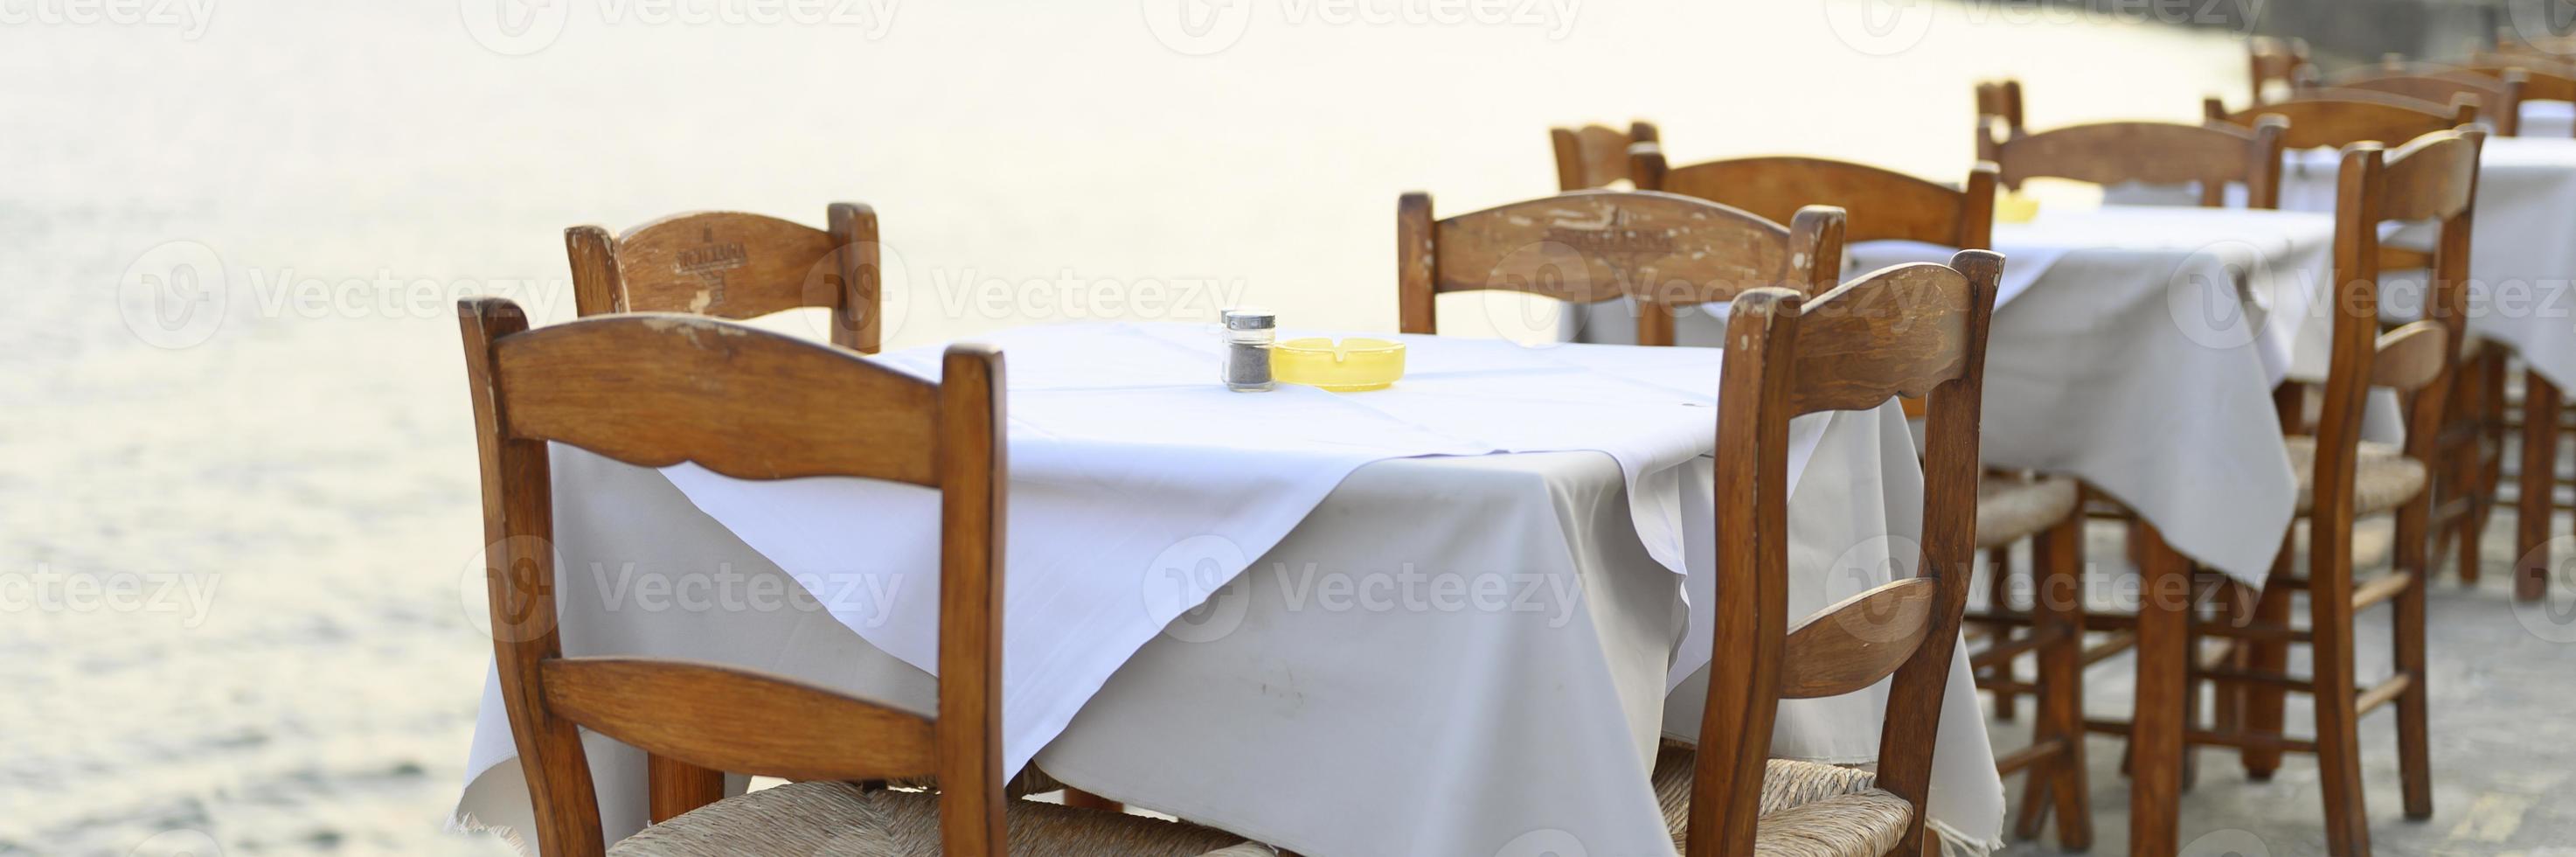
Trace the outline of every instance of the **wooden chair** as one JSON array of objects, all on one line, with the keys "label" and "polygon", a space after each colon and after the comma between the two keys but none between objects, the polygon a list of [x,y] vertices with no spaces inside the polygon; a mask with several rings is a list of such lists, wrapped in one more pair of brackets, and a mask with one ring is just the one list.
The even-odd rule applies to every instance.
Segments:
[{"label": "wooden chair", "polygon": [[[2501,478],[2505,428],[2505,382],[2510,351],[2499,343],[2478,341],[2444,392],[2450,396],[2436,456],[2434,532],[2456,552],[2462,580],[2474,583],[2481,575],[2483,533],[2494,509]],[[2297,100],[2254,108],[2230,116],[2228,121],[2242,121],[2251,114],[2292,113],[2291,147],[2340,146],[2363,142],[2400,143],[2472,123],[2480,113],[2476,100],[2463,96],[2447,107],[2408,97],[2340,90],[2336,96],[2304,94]],[[2435,255],[2424,250],[2373,243],[2380,271],[2428,270]],[[2293,397],[2284,396],[2285,412],[2293,403]],[[2208,109],[2221,110],[2213,99]]]},{"label": "wooden chair", "polygon": [[2017,190],[2030,178],[2051,178],[2106,185],[2135,182],[2149,184],[2198,184],[2203,206],[2223,206],[2227,184],[2240,184],[2246,188],[2248,207],[2269,209],[2277,206],[2283,152],[2289,131],[2281,122],[2254,122],[2243,128],[2213,123],[2200,125],[2153,122],[2113,122],[2079,125],[2032,133],[2021,124],[2018,82],[2009,81],[1979,86],[1979,158],[1996,163],[2002,185]]},{"label": "wooden chair", "polygon": [[[536,814],[536,841],[543,856],[811,854],[824,846],[952,855],[1061,854],[1240,855],[1241,837],[1144,818],[1005,799],[1000,746],[1001,560],[1006,476],[1002,357],[976,345],[951,347],[937,385],[883,368],[852,353],[697,315],[612,315],[531,331],[515,303],[487,297],[462,302],[460,313],[484,489],[489,593],[500,687]],[[840,475],[924,485],[941,491],[940,675],[935,719],[786,678],[719,665],[632,657],[566,657],[555,629],[549,441],[648,467],[686,461],[744,480]],[[710,803],[607,848],[580,732],[586,728],[696,769],[783,777],[802,782]],[[842,781],[937,776],[939,794],[863,790]]]},{"label": "wooden chair", "polygon": [[[1654,144],[1632,147],[1632,170],[1641,189],[1668,191],[1718,202],[1773,220],[1787,219],[1807,204],[1828,204],[1848,210],[1845,241],[1909,240],[1967,249],[1990,249],[1997,169],[1992,163],[1975,164],[1962,186],[1952,187],[1868,165],[1828,159],[1788,156],[1742,158],[1671,167]],[[1997,716],[2013,718],[2018,688],[2042,688],[2034,744],[1998,761],[2005,774],[2028,771],[2035,779],[2025,793],[2035,803],[2054,793],[2079,808],[2088,802],[2081,716],[2081,604],[2062,599],[2040,599],[2037,626],[2017,638],[2013,624],[1995,623],[1984,628],[1991,645],[1970,655],[1982,685],[1997,687]],[[1975,544],[1989,556],[1990,603],[2007,602],[2011,544],[2031,540],[2034,572],[2044,591],[2077,592],[2082,569],[2081,488],[2074,479],[2033,474],[1989,472],[1980,480]],[[2078,850],[2090,847],[2089,812],[2069,813],[2059,826],[2060,845]],[[2015,658],[2036,653],[2041,673],[2035,686],[2015,681]],[[2036,836],[2041,813],[2024,811],[2020,836]],[[1909,414],[1920,416],[1920,401],[1907,400]]]},{"label": "wooden chair", "polygon": [[2251,76],[2251,101],[2256,104],[2284,95],[2304,87],[2314,79],[2316,73],[2309,56],[2309,46],[2303,39],[2256,36],[2248,41]]},{"label": "wooden chair", "polygon": [[2230,113],[2216,97],[2203,101],[2207,121],[2251,128],[2267,116],[2279,116],[2288,122],[2283,144],[2287,149],[2337,148],[2364,141],[2401,144],[2427,134],[2445,131],[2477,120],[2481,111],[2475,98],[2461,97],[2447,104],[2385,93],[2348,89],[2308,90],[2285,100],[2253,106]]},{"label": "wooden chair", "polygon": [[1560,190],[1571,191],[1605,187],[1619,180],[1630,179],[1628,149],[1636,143],[1659,141],[1659,131],[1655,125],[1641,120],[1633,122],[1626,132],[1599,125],[1588,125],[1578,128],[1551,128],[1551,135]]},{"label": "wooden chair", "polygon": [[[2210,680],[2239,690],[2221,697],[2221,729],[2187,734],[2185,744],[2238,747],[2248,772],[2268,779],[2285,751],[2318,754],[2331,854],[2357,855],[2369,853],[2355,719],[2395,702],[2405,815],[2418,821],[2432,814],[2426,707],[2425,606],[2441,427],[2446,403],[2444,388],[2461,365],[2458,352],[2465,332],[2470,225],[2482,131],[2473,127],[2422,138],[2391,154],[2368,142],[2345,149],[2338,177],[2330,369],[2315,433],[2289,437],[2290,455],[2301,484],[2299,514],[2310,523],[2309,568],[2305,578],[2287,573],[2287,551],[2246,622],[2192,622],[2193,635],[2233,638],[2237,651],[2214,668],[2192,663],[2194,681]],[[2381,334],[2378,315],[2379,227],[2389,221],[2439,220],[2441,236],[2434,254],[2427,319]],[[2394,676],[2371,688],[2357,687],[2353,629],[2357,610],[2393,601]],[[2353,528],[2355,518],[2384,512],[2396,515],[2393,571],[2366,582],[2356,580]],[[2408,437],[2403,449],[2360,440],[2364,397],[2373,386],[2394,388],[2404,401]],[[2315,738],[2303,740],[2283,736],[2281,694],[2289,689],[2315,696]],[[2288,644],[2312,646],[2312,677],[2303,680],[2286,674]],[[2292,626],[2290,592],[2307,591],[2311,618],[2305,629]]]},{"label": "wooden chair", "polygon": [[2495,53],[2480,53],[2460,70],[2502,80],[2515,72],[2521,74],[2521,90],[2517,102],[2525,104],[2534,101],[2576,102],[2576,63],[2538,58],[2515,58]]},{"label": "wooden chair", "polygon": [[1429,195],[1417,192],[1401,196],[1398,215],[1398,295],[1401,332],[1436,333],[1438,294],[1482,290],[1518,291],[1583,304],[1626,298],[1635,302],[1639,345],[1673,345],[1673,308],[1724,300],[1745,289],[1766,285],[1818,292],[1838,275],[1842,256],[1844,212],[1820,205],[1796,212],[1787,227],[1737,209],[1670,193],[1588,190],[1521,202],[1436,220]]},{"label": "wooden chair", "polygon": [[2491,74],[2435,64],[2411,63],[2393,54],[2377,65],[2357,67],[2325,78],[2323,87],[2315,90],[2320,94],[2330,94],[2338,90],[2358,90],[2401,96],[2435,104],[2451,104],[2463,98],[2474,99],[2481,113],[2488,116],[2500,136],[2515,136],[2529,73],[2519,69],[2503,69]]},{"label": "wooden chair", "polygon": [[739,320],[802,307],[832,308],[832,343],[867,354],[880,349],[880,265],[876,215],[866,204],[834,203],[827,210],[828,229],[820,230],[766,216],[735,212],[697,212],[653,221],[614,238],[601,226],[578,226],[566,229],[578,314],[585,317],[614,312],[682,312]]},{"label": "wooden chair", "polygon": [[[1989,251],[1965,250],[1948,265],[1916,264],[1883,269],[1813,298],[1776,288],[1751,290],[1732,303],[1718,417],[1716,642],[1698,748],[1665,750],[1654,774],[1677,843],[1688,857],[1776,854],[1916,857],[1926,852],[1924,809],[1942,704],[1975,550],[1978,425],[1985,340],[2003,259]],[[1785,463],[1788,422],[1807,412],[1872,408],[1895,396],[1929,396],[1921,563],[1916,577],[1884,584],[1789,626]],[[1876,773],[1767,757],[1779,700],[1836,696],[1869,688],[1892,675]]]}]

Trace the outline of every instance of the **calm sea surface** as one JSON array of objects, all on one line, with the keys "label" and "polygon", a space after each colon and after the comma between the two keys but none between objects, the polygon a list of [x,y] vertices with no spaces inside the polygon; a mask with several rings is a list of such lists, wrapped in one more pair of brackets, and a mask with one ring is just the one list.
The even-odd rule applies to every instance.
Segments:
[{"label": "calm sea surface", "polygon": [[[445,834],[489,649],[467,618],[479,524],[473,452],[452,305],[462,294],[505,293],[545,322],[572,316],[560,229],[594,221],[620,229],[679,209],[735,207],[820,224],[828,201],[872,203],[893,249],[891,346],[929,343],[997,327],[1091,317],[1208,319],[1220,302],[1266,303],[1288,324],[1380,332],[1394,327],[1391,215],[1399,191],[1425,189],[1450,213],[1553,191],[1548,125],[1652,118],[1677,161],[1781,150],[1833,154],[1953,179],[1970,157],[1970,82],[2004,73],[2027,76],[2033,125],[2109,117],[2190,119],[2204,94],[2240,95],[2241,54],[2226,37],[2100,18],[2022,18],[1926,4],[1877,32],[1828,22],[1861,7],[1836,3],[1486,4],[1232,0],[1207,27],[1175,26],[1157,4],[855,2],[845,9],[739,0],[553,0],[524,32],[469,28],[518,2],[278,2],[167,6],[170,21],[0,23],[0,285],[12,305],[0,318],[0,854],[164,854],[214,842],[226,854],[501,853],[496,840]],[[1455,8],[1499,10],[1498,20],[1438,20]],[[79,0],[41,0],[8,11],[84,9]]]}]

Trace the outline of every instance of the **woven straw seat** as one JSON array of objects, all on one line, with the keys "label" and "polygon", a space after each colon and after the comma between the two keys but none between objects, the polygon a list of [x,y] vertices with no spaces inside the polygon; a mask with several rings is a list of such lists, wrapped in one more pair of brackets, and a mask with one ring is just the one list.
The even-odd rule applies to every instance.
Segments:
[{"label": "woven straw seat", "polygon": [[[925,857],[940,853],[939,799],[932,793],[883,790],[869,791],[840,782],[806,782],[786,785],[719,801],[649,828],[607,849],[612,857]],[[1016,800],[1009,803],[1006,834],[1009,853],[1053,857],[1274,857],[1275,851],[1222,831],[1145,817]]]},{"label": "woven straw seat", "polygon": [[[1875,776],[1865,771],[1819,763],[1772,759],[1767,760],[1755,839],[1755,854],[1761,857],[1881,857],[1897,846],[1911,820],[1912,809],[1904,799],[1873,787]],[[1652,781],[1677,850],[1684,850],[1696,753],[1687,748],[1668,743],[1660,753]]]},{"label": "woven straw seat", "polygon": [[1978,487],[1976,546],[1981,549],[2012,543],[2040,532],[2064,520],[2075,511],[2079,494],[2075,480],[2062,477],[2043,477],[2033,480],[1990,474],[1982,478]]},{"label": "woven straw seat", "polygon": [[[2427,484],[2427,470],[2420,462],[2404,456],[2396,447],[2364,441],[2359,443],[2355,480],[2354,515],[2366,515],[2394,509],[2413,499]],[[2311,511],[2313,503],[2315,440],[2312,436],[2289,436],[2285,440],[2290,461],[2298,480],[2298,513],[2305,514]]]}]

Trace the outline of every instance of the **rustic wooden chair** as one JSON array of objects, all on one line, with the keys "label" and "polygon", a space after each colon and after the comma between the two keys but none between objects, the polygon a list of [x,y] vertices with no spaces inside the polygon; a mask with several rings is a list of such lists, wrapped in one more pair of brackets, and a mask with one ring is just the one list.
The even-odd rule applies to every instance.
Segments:
[{"label": "rustic wooden chair", "polygon": [[[1716,651],[1696,750],[1668,747],[1658,761],[1654,779],[1678,847],[1689,857],[1779,854],[1815,857],[1916,857],[1927,852],[1923,811],[1942,706],[1974,556],[1979,417],[1985,340],[2003,258],[1988,251],[1964,250],[1947,266],[1926,263],[1887,268],[1813,297],[1776,289],[1756,289],[1734,299],[1729,321],[1718,422]],[[1915,577],[1879,586],[1789,626],[1787,611],[1786,437],[1789,420],[1812,412],[1872,408],[1896,396],[1929,396],[1921,564]],[[1892,675],[1875,776],[1849,767],[1768,758],[1779,700],[1838,696],[1871,687]]]},{"label": "rustic wooden chair", "polygon": [[[990,855],[1005,853],[1147,855],[1268,854],[1230,834],[1150,819],[1005,798],[999,702],[1005,461],[1002,357],[988,348],[952,346],[936,384],[888,370],[849,352],[698,315],[615,315],[530,331],[520,307],[500,298],[466,300],[460,311],[483,483],[494,643],[504,703],[536,812],[535,839],[543,857],[812,854],[827,845],[872,853]],[[719,665],[633,657],[566,657],[555,629],[549,442],[562,442],[640,466],[689,461],[744,480],[840,475],[924,485],[941,491],[941,614],[937,717],[924,717],[783,677]],[[585,728],[697,769],[783,777],[802,782],[706,804],[608,847],[580,734]],[[847,782],[937,775],[939,793],[861,789]]]},{"label": "rustic wooden chair", "polygon": [[1842,260],[1844,212],[1824,205],[1797,211],[1787,226],[1733,208],[1670,193],[1588,190],[1521,202],[1436,220],[1428,193],[1407,193],[1400,198],[1398,297],[1401,332],[1436,333],[1438,294],[1503,289],[1585,304],[1625,298],[1635,301],[1639,345],[1673,345],[1673,308],[1726,300],[1744,289],[1769,285],[1816,292],[1833,283]]},{"label": "rustic wooden chair", "polygon": [[2315,77],[2315,69],[2310,61],[2308,45],[2304,39],[2257,36],[2250,39],[2248,44],[2251,75],[2251,101],[2257,104],[2286,95],[2302,87]]},{"label": "rustic wooden chair", "polygon": [[2175,185],[2189,183],[2199,186],[2202,206],[2223,206],[2227,184],[2244,185],[2249,208],[2272,208],[2277,206],[2283,150],[2290,130],[2280,122],[2254,121],[2244,128],[2214,123],[2199,125],[2153,122],[2112,122],[2078,125],[2033,133],[2022,125],[2017,81],[1979,85],[1979,157],[1999,165],[2001,184],[2015,190],[2034,177],[2107,185],[2130,183]]},{"label": "rustic wooden chair", "polygon": [[1560,190],[1570,191],[1605,187],[1617,181],[1630,179],[1628,149],[1638,142],[1659,142],[1659,131],[1655,125],[1642,120],[1633,122],[1625,132],[1600,125],[1588,125],[1578,128],[1551,128],[1551,135]]},{"label": "rustic wooden chair", "polygon": [[599,226],[578,226],[566,229],[578,313],[584,317],[614,312],[682,312],[740,320],[803,307],[831,308],[833,344],[869,354],[880,349],[880,267],[876,214],[863,203],[830,204],[825,231],[762,215],[733,212],[700,212],[673,216],[639,226],[616,238]]},{"label": "rustic wooden chair", "polygon": [[[1807,204],[1830,204],[1849,211],[1845,241],[1909,240],[1967,249],[1990,249],[1997,168],[1988,162],[1974,165],[1962,186],[1950,187],[1890,170],[1845,161],[1793,156],[1751,157],[1671,167],[1657,146],[1644,143],[1630,150],[1639,188],[1672,192],[1719,202],[1772,220],[1786,220]],[[2075,851],[2090,847],[2089,813],[2081,717],[2081,603],[2043,597],[2036,606],[2038,621],[2030,632],[2016,637],[2013,623],[1991,623],[1984,628],[1990,647],[1970,653],[1982,686],[1995,687],[1998,716],[2013,718],[2020,687],[2042,689],[2033,745],[1998,760],[2004,774],[2028,771],[2034,779],[2024,795],[2035,803],[2054,793],[2077,810],[2066,815],[2058,828],[2060,844]],[[2077,592],[2082,569],[2081,488],[2075,479],[2043,475],[1987,472],[1979,484],[1975,545],[1989,556],[1989,602],[2000,607],[2009,602],[2010,545],[2031,540],[2034,572],[2043,592]],[[2015,659],[2036,653],[2041,673],[2035,686],[2015,680]],[[2035,836],[2042,813],[2024,811],[2020,836]],[[1906,400],[1909,414],[1920,416],[1920,400]]]},{"label": "rustic wooden chair", "polygon": [[2476,121],[2482,112],[2476,99],[2464,96],[2445,103],[2392,94],[2350,89],[2308,90],[2286,99],[2229,112],[2218,98],[2205,98],[2204,107],[2207,121],[2251,128],[2267,116],[2279,116],[2288,122],[2283,144],[2287,149],[2337,148],[2366,140],[2393,145]]},{"label": "rustic wooden chair", "polygon": [[2535,101],[2576,102],[2576,64],[2567,61],[2533,57],[2518,58],[2494,53],[2479,53],[2460,70],[2501,80],[2518,71],[2522,77],[2522,88],[2517,102],[2525,104]]},{"label": "rustic wooden chair", "polygon": [[[2193,662],[2194,678],[2237,686],[2243,711],[2221,717],[2221,730],[2188,734],[2186,743],[2237,747],[2250,774],[2267,779],[2286,750],[2319,755],[2330,854],[2358,855],[2370,852],[2355,720],[2393,701],[2398,711],[2399,758],[2406,818],[2420,820],[2432,814],[2426,703],[2425,602],[2435,496],[2430,489],[2446,402],[2443,389],[2460,367],[2460,345],[2465,330],[2471,217],[2483,131],[2473,127],[2422,137],[2391,154],[2368,142],[2345,149],[2339,170],[2333,281],[2336,285],[2330,367],[2315,433],[2289,437],[2292,462],[2300,478],[2300,515],[2310,521],[2309,568],[2305,578],[2275,570],[2248,622],[2194,623],[2193,633],[2234,638],[2245,655],[2213,668]],[[2441,223],[2431,271],[2428,318],[2381,334],[2378,321],[2379,229],[2385,222],[2427,220]],[[2357,610],[2393,601],[2394,676],[2372,688],[2357,687],[2353,629]],[[2355,578],[2353,523],[2357,517],[2383,513],[2396,515],[2393,571],[2363,583]],[[2394,388],[2405,401],[2407,439],[2402,449],[2360,440],[2364,397],[2373,386]],[[2286,690],[2311,693],[2316,701],[2315,737],[2303,741],[2282,735],[2281,695]],[[2302,680],[2286,675],[2288,644],[2312,646],[2312,677]],[[2311,612],[2307,628],[2294,627],[2289,608],[2291,591],[2306,590]]]},{"label": "rustic wooden chair", "polygon": [[2436,64],[2407,62],[2401,55],[2390,55],[2377,65],[2356,67],[2324,78],[2321,86],[2309,89],[2319,94],[2331,94],[2338,90],[2360,90],[2402,96],[2436,104],[2450,104],[2462,98],[2474,99],[2500,136],[2516,136],[2520,109],[2530,77],[2528,72],[2518,69],[2501,69],[2492,74]]},{"label": "rustic wooden chair", "polygon": [[[2501,478],[2505,428],[2505,383],[2510,353],[2502,344],[2479,340],[2465,345],[2468,359],[2445,387],[2451,401],[2445,413],[2436,463],[2434,529],[2438,540],[2456,551],[2463,581],[2474,582],[2480,578],[2484,529],[2494,509]],[[2305,94],[2292,101],[2258,107],[2230,115],[2226,121],[2244,121],[2256,114],[2290,114],[2290,147],[2342,146],[2369,141],[2391,146],[2472,123],[2481,112],[2476,100],[2463,95],[2447,107],[2408,97],[2340,90],[2334,95]],[[2373,243],[2380,271],[2430,270],[2434,254],[2420,249]],[[2213,113],[2222,110],[2213,99],[2208,106]],[[2284,396],[2285,409],[2292,404],[2292,397]]]}]

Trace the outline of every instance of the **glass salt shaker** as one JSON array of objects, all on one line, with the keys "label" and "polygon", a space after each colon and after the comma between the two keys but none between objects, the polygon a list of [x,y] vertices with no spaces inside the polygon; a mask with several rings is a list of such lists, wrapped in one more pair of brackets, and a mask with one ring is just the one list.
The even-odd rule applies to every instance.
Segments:
[{"label": "glass salt shaker", "polygon": [[1271,310],[1254,307],[1227,309],[1222,314],[1224,341],[1226,346],[1222,377],[1229,390],[1241,392],[1269,391],[1275,387],[1271,358],[1275,335],[1275,315]]}]

